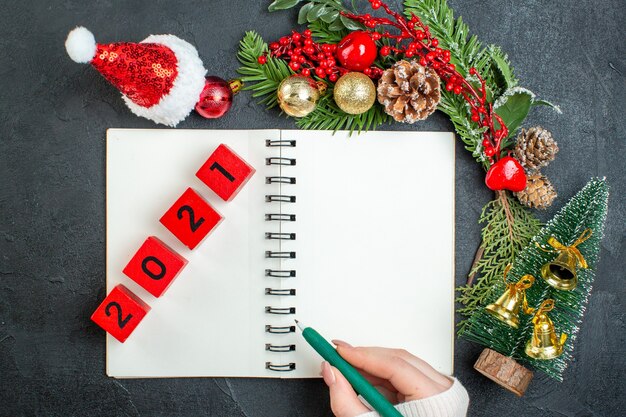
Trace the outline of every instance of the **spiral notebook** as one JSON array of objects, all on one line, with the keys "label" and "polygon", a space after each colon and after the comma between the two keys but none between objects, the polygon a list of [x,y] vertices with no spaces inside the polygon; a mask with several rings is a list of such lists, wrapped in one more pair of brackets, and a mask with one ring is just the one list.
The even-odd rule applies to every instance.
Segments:
[{"label": "spiral notebook", "polygon": [[[153,308],[123,345],[107,334],[107,375],[120,378],[228,376],[233,377],[319,377],[320,358],[296,331],[294,317],[314,327],[328,338],[339,338],[356,345],[375,345],[405,348],[428,361],[439,371],[449,374],[453,372],[454,284],[454,135],[450,133],[418,132],[372,132],[352,136],[345,132],[273,130],[151,130],[109,129],[107,133],[107,291],[121,282]],[[121,271],[145,238],[154,234],[190,261],[165,294],[156,299],[124,275]],[[159,218],[188,186],[193,188],[224,216],[224,221],[192,252],[159,223]],[[256,173],[232,202],[224,202],[195,177],[195,173],[219,144],[226,144],[256,169]]]}]

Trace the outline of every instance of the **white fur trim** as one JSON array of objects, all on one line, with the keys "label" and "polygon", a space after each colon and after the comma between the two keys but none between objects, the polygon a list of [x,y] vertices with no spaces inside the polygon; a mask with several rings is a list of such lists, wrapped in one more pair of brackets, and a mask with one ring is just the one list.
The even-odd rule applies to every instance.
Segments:
[{"label": "white fur trim", "polygon": [[185,119],[194,108],[205,85],[205,76],[207,71],[199,57],[196,48],[187,42],[173,35],[152,35],[141,42],[162,44],[170,48],[174,53],[177,59],[177,66],[178,74],[169,93],[161,98],[157,104],[150,107],[143,107],[133,102],[126,96],[122,96],[130,110],[137,115],[174,128],[181,121]]},{"label": "white fur trim", "polygon": [[69,32],[65,43],[66,51],[72,60],[78,63],[89,63],[95,55],[97,50],[96,42],[92,33],[84,27],[79,26]]}]

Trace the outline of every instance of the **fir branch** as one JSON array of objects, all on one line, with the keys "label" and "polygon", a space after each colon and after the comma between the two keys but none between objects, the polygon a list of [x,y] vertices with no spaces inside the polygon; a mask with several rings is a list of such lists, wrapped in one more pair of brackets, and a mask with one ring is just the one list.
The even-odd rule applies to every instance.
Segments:
[{"label": "fir branch", "polygon": [[257,58],[263,54],[268,52],[268,47],[259,34],[253,31],[248,31],[240,42],[238,54],[238,59],[242,66],[236,71],[242,75],[242,81],[246,84],[243,89],[253,91],[252,97],[260,98],[259,103],[265,104],[268,109],[277,105],[276,91],[281,81],[293,73],[285,61],[275,58],[268,55],[266,64],[262,65],[258,63]]},{"label": "fir branch", "polygon": [[494,293],[498,293],[501,289],[497,284],[501,281],[505,267],[514,261],[516,255],[540,229],[540,223],[530,212],[508,193],[499,191],[497,198],[491,201],[483,208],[479,222],[486,225],[482,230],[482,239],[481,248],[483,252],[482,257],[475,263],[469,275],[480,275],[473,285],[469,285],[457,288],[459,295],[456,301],[465,306],[457,311],[466,318],[459,323],[459,335],[463,335],[468,325],[468,318],[483,308]]},{"label": "fir branch", "polygon": [[357,115],[351,115],[346,113],[339,109],[332,98],[332,90],[330,89],[323,98],[322,98],[313,112],[306,116],[297,120],[296,124],[302,129],[317,130],[349,130],[351,133],[355,131],[359,132],[363,131],[374,130],[381,124],[391,122],[391,118],[386,114],[381,106],[373,105],[367,112]]},{"label": "fir branch", "polygon": [[[600,249],[607,209],[608,187],[604,179],[593,179],[562,208],[517,256],[508,277],[508,282],[515,282],[527,273],[536,277],[532,287],[526,291],[528,302],[531,307],[538,307],[543,300],[550,298],[555,299],[555,308],[549,314],[558,333],[565,332],[568,336],[562,356],[549,360],[535,360],[525,355],[525,345],[533,335],[533,326],[530,315],[520,315],[520,329],[513,329],[485,312],[483,307],[497,299],[506,288],[500,278],[495,281],[473,315],[465,325],[461,336],[519,360],[529,363],[557,380],[562,380],[564,371],[571,360],[575,341],[592,287]],[[557,290],[547,284],[541,277],[541,267],[555,258],[555,254],[542,251],[535,244],[545,245],[549,237],[553,236],[566,245],[571,244],[587,227],[592,230],[592,236],[578,247],[589,264],[589,269],[578,269],[578,285],[573,291],[565,291]]]}]

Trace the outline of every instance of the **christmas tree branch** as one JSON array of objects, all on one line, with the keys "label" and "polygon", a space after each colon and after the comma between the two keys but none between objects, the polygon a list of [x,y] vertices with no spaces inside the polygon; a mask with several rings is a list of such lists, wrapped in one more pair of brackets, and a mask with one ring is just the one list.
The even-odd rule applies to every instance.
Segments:
[{"label": "christmas tree branch", "polygon": [[488,299],[500,290],[498,285],[501,281],[505,267],[514,261],[516,255],[540,229],[540,223],[529,211],[507,192],[501,192],[483,208],[479,222],[485,225],[482,230],[482,241],[478,252],[482,252],[481,256],[476,259],[469,273],[470,277],[478,277],[473,285],[459,286],[457,301],[464,306],[457,311],[465,318],[459,323],[459,335],[463,334],[468,324],[467,319],[485,306]]}]

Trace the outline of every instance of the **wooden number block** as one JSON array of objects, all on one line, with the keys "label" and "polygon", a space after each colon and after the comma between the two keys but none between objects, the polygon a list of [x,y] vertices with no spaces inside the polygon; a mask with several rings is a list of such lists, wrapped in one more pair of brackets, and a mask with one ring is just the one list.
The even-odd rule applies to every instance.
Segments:
[{"label": "wooden number block", "polygon": [[143,319],[146,314],[150,311],[150,307],[137,296],[121,284],[119,284],[113,289],[91,316],[93,321],[118,340],[123,343]]},{"label": "wooden number block", "polygon": [[161,217],[160,222],[169,230],[185,245],[190,249],[194,249],[224,218],[207,202],[192,189],[188,188],[167,212]]},{"label": "wooden number block", "polygon": [[163,294],[186,265],[188,261],[166,245],[156,237],[150,235],[135,254],[123,271],[123,273],[140,285],[155,297],[159,297]]},{"label": "wooden number block", "polygon": [[220,197],[225,201],[231,201],[237,194],[254,173],[255,169],[240,157],[226,145],[220,144],[217,148],[195,175]]}]

